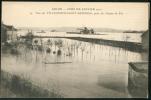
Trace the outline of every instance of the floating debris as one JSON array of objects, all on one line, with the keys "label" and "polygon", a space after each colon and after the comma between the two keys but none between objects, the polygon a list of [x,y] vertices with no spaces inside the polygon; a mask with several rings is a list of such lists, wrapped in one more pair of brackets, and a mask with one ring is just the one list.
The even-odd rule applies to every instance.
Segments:
[{"label": "floating debris", "polygon": [[69,63],[73,63],[71,62],[44,62],[44,64],[62,64]]}]

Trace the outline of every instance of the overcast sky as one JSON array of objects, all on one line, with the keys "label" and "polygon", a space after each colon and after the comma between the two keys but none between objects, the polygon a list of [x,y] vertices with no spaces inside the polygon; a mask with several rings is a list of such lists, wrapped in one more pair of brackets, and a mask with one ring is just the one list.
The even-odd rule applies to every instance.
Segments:
[{"label": "overcast sky", "polygon": [[[111,28],[120,29],[143,30],[149,29],[148,28],[148,10],[149,4],[147,3],[97,3],[92,2],[84,3],[80,3],[76,2],[76,3],[69,2],[65,3],[45,2],[2,2],[2,19],[3,23],[10,25],[14,25],[16,27],[64,27],[69,26],[74,27],[72,26],[79,27],[84,27],[82,26],[93,27]],[[102,9],[103,12],[108,12],[108,11],[112,12],[119,11],[123,13],[124,14],[116,15],[72,15],[66,14],[68,15],[63,14],[55,15],[50,14],[44,15],[40,14],[35,14],[35,12],[44,11],[44,12],[51,11],[52,8],[93,8]],[[33,13],[32,15],[29,13]]]}]

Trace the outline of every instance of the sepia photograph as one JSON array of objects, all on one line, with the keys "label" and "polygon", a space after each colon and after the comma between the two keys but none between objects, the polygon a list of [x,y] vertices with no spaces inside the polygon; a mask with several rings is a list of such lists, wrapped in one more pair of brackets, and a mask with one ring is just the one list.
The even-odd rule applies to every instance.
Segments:
[{"label": "sepia photograph", "polygon": [[149,45],[149,33],[150,3],[146,2],[102,2],[20,2],[2,1],[1,34],[1,56],[0,79],[0,98],[67,98],[148,98],[148,79]]}]

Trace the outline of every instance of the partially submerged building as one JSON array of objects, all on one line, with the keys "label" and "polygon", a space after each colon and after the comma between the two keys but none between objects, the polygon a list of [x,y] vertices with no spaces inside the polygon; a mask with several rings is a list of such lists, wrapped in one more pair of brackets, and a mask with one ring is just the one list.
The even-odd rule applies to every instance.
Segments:
[{"label": "partially submerged building", "polygon": [[141,54],[143,62],[144,61],[148,61],[149,55],[149,31],[147,31],[143,33],[141,37],[142,37],[142,46],[143,52]]},{"label": "partially submerged building", "polygon": [[8,41],[7,40],[7,30],[4,24],[2,22],[1,27],[1,43]]},{"label": "partially submerged building", "polygon": [[149,51],[149,31],[148,30],[144,32],[141,37],[142,37],[142,49],[147,52]]},{"label": "partially submerged building", "polygon": [[1,26],[1,42],[13,42],[17,40],[17,30],[18,29],[14,28],[14,26],[10,25],[6,25],[2,23]]},{"label": "partially submerged building", "polygon": [[148,64],[149,48],[149,31],[147,31],[143,33],[141,37],[142,37],[142,48],[143,50],[141,54],[142,56],[142,62],[130,62],[129,65],[128,83],[128,89],[130,94],[134,97],[147,97],[148,95]]}]

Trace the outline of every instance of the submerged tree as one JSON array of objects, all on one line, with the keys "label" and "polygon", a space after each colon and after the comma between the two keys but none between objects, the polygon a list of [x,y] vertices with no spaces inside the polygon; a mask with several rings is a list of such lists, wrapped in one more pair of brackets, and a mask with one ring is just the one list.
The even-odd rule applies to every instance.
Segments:
[{"label": "submerged tree", "polygon": [[52,43],[50,39],[48,39],[47,42],[48,45],[52,46]]},{"label": "submerged tree", "polygon": [[46,52],[49,53],[51,52],[51,49],[49,48],[47,48]]}]

